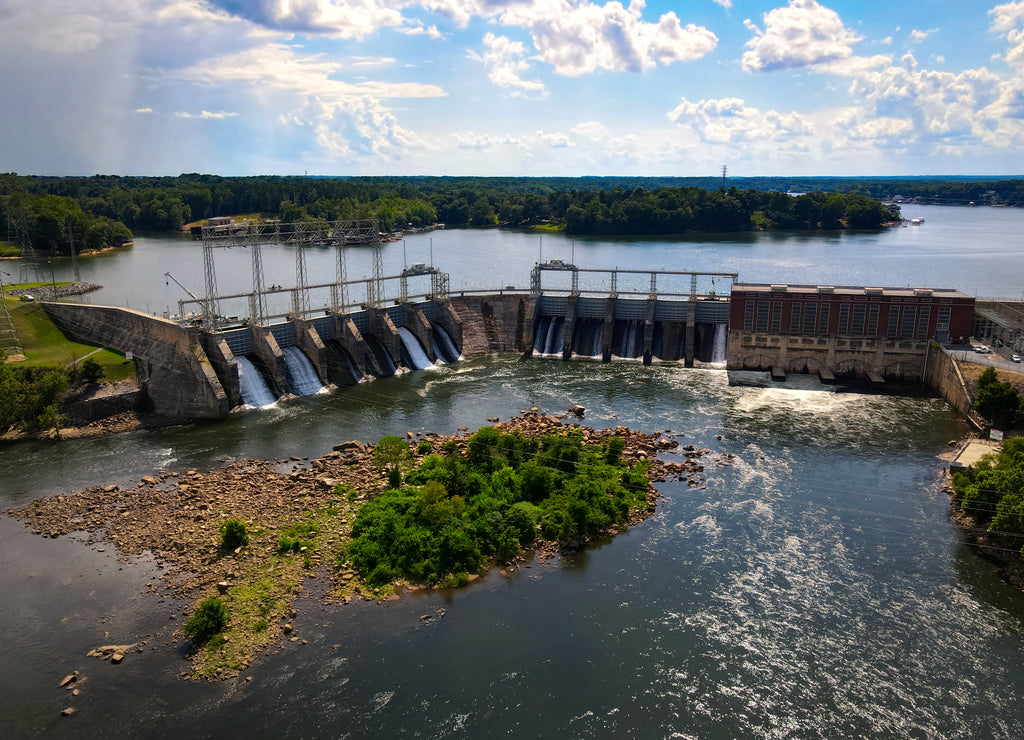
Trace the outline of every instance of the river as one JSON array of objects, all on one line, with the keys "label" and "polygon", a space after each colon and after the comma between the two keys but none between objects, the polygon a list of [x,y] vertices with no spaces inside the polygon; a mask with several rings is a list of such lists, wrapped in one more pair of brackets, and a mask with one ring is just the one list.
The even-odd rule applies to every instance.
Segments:
[{"label": "river", "polygon": [[[482,358],[283,403],[267,411],[233,414],[227,421],[54,444],[26,443],[0,449],[3,507],[102,483],[128,486],[156,470],[208,469],[240,457],[298,458],[325,454],[335,442],[416,431],[452,432],[535,406],[551,414],[582,403],[589,425],[674,430],[699,447],[736,455],[732,466],[708,465],[706,487],[661,483],[664,500],[651,520],[584,551],[504,575],[495,572],[464,590],[413,595],[383,604],[320,605],[316,581],[298,604],[297,637],[259,660],[243,679],[210,684],[181,681],[183,643],[171,637],[190,605],[142,592],[160,573],[151,561],[120,563],[112,545],[32,536],[8,516],[0,520],[0,620],[8,629],[0,654],[0,720],[11,737],[671,737],[675,738],[1018,737],[1024,718],[1024,594],[1004,584],[950,523],[938,455],[966,430],[942,400],[846,393],[796,375],[781,386],[758,374],[735,375],[668,364]],[[1008,266],[1022,213],[1008,209],[905,209],[926,224],[877,234],[617,243],[577,239],[575,261],[588,265],[738,271],[742,280],[930,285],[1012,297],[1020,288]],[[457,266],[488,276],[486,284],[523,284],[534,260],[571,255],[569,240],[487,231],[490,250],[510,240],[501,264],[471,248],[474,231],[453,231],[407,239],[408,261],[430,261],[418,251],[430,247],[458,290]],[[153,303],[165,288],[162,272],[203,274],[195,244],[142,238],[132,250],[81,262],[114,303],[136,303],[127,275],[156,275],[148,294]],[[146,649],[115,666],[83,655],[93,646],[147,640]],[[86,678],[74,701],[56,683],[75,668]],[[963,219],[976,216],[979,229],[1003,225],[973,241],[963,237]],[[294,270],[283,251],[270,282],[287,283]],[[402,265],[402,243],[387,246],[385,259]],[[79,711],[68,719],[58,715],[69,704]],[[967,275],[978,285],[956,285]]]}]

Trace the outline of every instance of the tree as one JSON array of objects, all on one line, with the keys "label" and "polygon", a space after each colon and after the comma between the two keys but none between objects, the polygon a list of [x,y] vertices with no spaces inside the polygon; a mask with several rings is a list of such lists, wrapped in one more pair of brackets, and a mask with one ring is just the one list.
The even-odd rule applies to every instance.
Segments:
[{"label": "tree", "polygon": [[87,384],[94,384],[99,382],[105,375],[105,370],[94,358],[88,358],[82,364],[80,370],[80,376],[83,382]]},{"label": "tree", "polygon": [[373,451],[373,461],[378,470],[387,472],[389,488],[396,488],[401,485],[401,473],[403,466],[411,460],[412,456],[407,444],[402,438],[392,435],[388,435],[379,440]]},{"label": "tree", "polygon": [[1001,429],[1007,429],[1013,426],[1018,416],[1021,406],[1021,398],[1015,386],[1008,382],[998,380],[998,375],[993,367],[989,367],[978,378],[978,389],[974,404],[975,409],[994,427]]}]

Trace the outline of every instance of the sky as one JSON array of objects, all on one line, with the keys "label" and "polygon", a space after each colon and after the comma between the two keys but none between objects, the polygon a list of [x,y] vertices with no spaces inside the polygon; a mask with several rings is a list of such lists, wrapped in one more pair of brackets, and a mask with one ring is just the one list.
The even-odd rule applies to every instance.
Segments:
[{"label": "sky", "polygon": [[0,0],[0,172],[47,175],[175,175],[188,172],[237,175],[709,176],[810,176],[1019,175],[1024,172],[1024,0],[1000,3],[968,0],[647,0],[179,0]]}]

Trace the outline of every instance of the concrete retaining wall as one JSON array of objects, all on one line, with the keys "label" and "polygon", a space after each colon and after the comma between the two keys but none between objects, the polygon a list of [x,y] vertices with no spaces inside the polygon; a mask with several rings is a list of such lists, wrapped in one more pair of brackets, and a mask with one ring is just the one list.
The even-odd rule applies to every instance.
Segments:
[{"label": "concrete retaining wall", "polygon": [[973,408],[973,398],[957,361],[937,345],[930,347],[925,382],[945,400],[976,429],[981,430],[985,426]]},{"label": "concrete retaining wall", "polygon": [[451,305],[462,327],[462,339],[461,350],[464,356],[469,357],[492,353],[525,353],[532,339],[533,321],[536,297],[520,294],[501,294],[482,296],[459,296],[451,298]]},{"label": "concrete retaining wall", "polygon": [[184,329],[171,321],[123,308],[46,302],[41,304],[53,321],[69,336],[75,340],[133,354],[137,361],[137,377],[154,413],[171,418],[193,419],[225,417],[232,406],[199,342],[197,329]]}]

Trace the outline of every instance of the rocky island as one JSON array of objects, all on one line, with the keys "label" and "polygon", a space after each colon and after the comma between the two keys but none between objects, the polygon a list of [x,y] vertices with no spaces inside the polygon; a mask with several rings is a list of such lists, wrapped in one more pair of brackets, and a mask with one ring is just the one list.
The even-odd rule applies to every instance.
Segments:
[{"label": "rocky island", "polygon": [[[571,414],[548,416],[533,409],[471,435],[464,430],[452,435],[407,433],[406,438],[386,437],[375,445],[350,440],[318,459],[238,460],[211,472],[162,470],[143,478],[131,491],[108,485],[36,501],[9,514],[23,519],[34,533],[53,538],[80,531],[91,543],[110,542],[125,559],[150,554],[165,567],[162,585],[149,585],[151,591],[197,602],[196,616],[204,603],[216,601],[225,616],[221,628],[192,641],[190,677],[212,679],[233,676],[249,666],[259,651],[282,639],[299,640],[292,632],[293,604],[307,578],[328,578],[330,600],[393,598],[404,589],[463,585],[491,566],[515,567],[532,551],[543,559],[641,521],[655,511],[658,496],[652,483],[668,479],[688,481],[691,488],[704,485],[702,457],[711,451],[680,444],[672,433],[643,433],[623,427],[600,430],[562,422]],[[449,512],[430,541],[464,543],[446,566],[429,565],[427,544],[418,563],[372,556],[382,545],[372,542],[372,531],[388,496],[404,497],[423,524],[440,511]],[[462,495],[438,486],[439,474],[464,469],[467,480],[489,469],[497,479],[513,480],[515,474],[547,477],[555,505],[520,488],[496,502],[464,490]],[[490,519],[508,523],[493,546],[461,540],[451,511],[491,505]],[[599,471],[585,487],[564,471],[587,465]],[[595,508],[586,509],[570,495],[572,488],[585,488]],[[384,549],[415,535],[392,531]],[[680,461],[660,460],[659,451],[677,450]],[[525,511],[528,532],[519,535],[511,523],[520,522]],[[519,439],[523,459],[518,461],[507,445]],[[606,489],[593,484],[602,477],[610,482]],[[484,440],[502,440],[502,445],[484,446]]]}]

